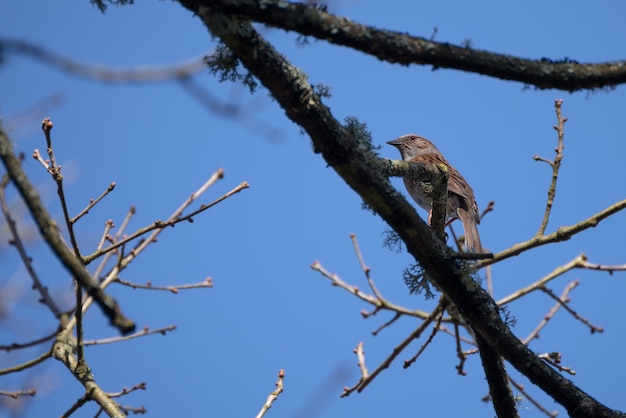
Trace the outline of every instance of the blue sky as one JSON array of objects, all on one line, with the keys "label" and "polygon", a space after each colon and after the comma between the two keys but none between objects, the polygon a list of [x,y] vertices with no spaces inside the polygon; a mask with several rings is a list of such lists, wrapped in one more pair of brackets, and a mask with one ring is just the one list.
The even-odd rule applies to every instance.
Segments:
[{"label": "blue sky", "polygon": [[[391,317],[383,313],[364,321],[359,312],[369,307],[334,286],[308,267],[315,260],[361,289],[368,289],[348,236],[355,233],[377,285],[388,299],[412,308],[428,309],[433,303],[408,294],[400,276],[412,258],[381,247],[386,224],[361,208],[361,200],[311,149],[309,141],[262,88],[251,96],[241,85],[221,84],[205,71],[193,79],[217,99],[244,108],[245,118],[225,118],[207,111],[174,82],[111,85],[73,77],[25,57],[7,54],[0,69],[0,113],[18,150],[30,155],[34,148],[46,149],[39,126],[44,115],[53,118],[56,158],[64,165],[70,209],[74,214],[115,180],[117,189],[77,225],[84,254],[95,248],[107,218],[120,225],[129,205],[138,207],[129,231],[167,217],[218,168],[224,168],[226,176],[199,201],[206,204],[245,180],[252,186],[188,223],[169,229],[121,275],[125,280],[166,285],[196,282],[212,276],[215,287],[172,294],[115,288],[110,291],[139,326],[179,326],[175,333],[89,348],[86,357],[103,389],[114,392],[146,380],[149,388],[122,399],[125,405],[144,405],[152,416],[251,416],[257,413],[274,384],[279,369],[286,369],[285,389],[268,417],[409,416],[493,416],[492,407],[480,400],[488,392],[478,357],[468,360],[465,377],[457,376],[453,339],[441,334],[411,369],[402,370],[402,361],[415,353],[424,341],[417,341],[363,393],[340,399],[341,390],[359,379],[353,349],[362,340],[371,371],[419,324],[405,318],[374,338],[370,333]],[[563,98],[566,123],[565,152],[549,233],[559,226],[576,223],[625,198],[623,113],[625,99],[623,86],[610,92],[578,93],[525,89],[521,84],[450,70],[397,66],[320,40],[298,47],[295,35],[263,27],[261,32],[313,82],[332,86],[332,97],[325,102],[339,120],[352,115],[368,125],[382,157],[397,158],[397,151],[384,142],[411,131],[430,138],[472,185],[481,208],[494,199],[496,207],[479,226],[483,245],[495,252],[532,237],[541,222],[551,173],[547,165],[532,160],[534,153],[552,159],[556,145],[554,99]],[[626,36],[623,20],[626,4],[613,0],[593,9],[587,2],[439,2],[425,3],[393,2],[383,8],[379,2],[351,0],[331,5],[330,11],[362,23],[429,38],[457,44],[469,39],[474,47],[529,58],[571,58],[583,63],[624,59],[618,40]],[[165,65],[210,53],[216,45],[200,21],[174,2],[142,2],[130,7],[110,7],[104,16],[86,2],[21,1],[0,3],[0,14],[5,17],[0,36],[27,40],[81,62],[118,67]],[[562,311],[530,346],[538,352],[561,351],[564,364],[576,370],[575,383],[612,408],[626,410],[621,387],[606,384],[622,377],[626,370],[621,354],[625,330],[619,314],[624,292],[623,275],[574,270],[549,285],[558,294],[574,278],[582,282],[571,295],[573,309],[606,331],[596,335]],[[626,254],[620,242],[626,227],[626,215],[620,213],[566,242],[537,249],[493,267],[496,299],[531,283],[584,252],[594,263],[623,264]],[[7,305],[0,333],[0,344],[29,341],[55,329],[51,315],[40,305],[12,248],[0,246],[0,281]],[[1,390],[33,385],[39,389],[23,416],[61,415],[82,393],[81,387],[60,364],[51,361],[31,370],[0,379]],[[48,286],[71,306],[71,285],[63,269],[34,235],[28,248]],[[508,306],[518,322],[513,331],[525,338],[554,304],[545,295],[533,294]],[[32,159],[23,164],[56,218],[62,217],[53,182]],[[96,309],[87,314],[86,339],[116,335]],[[0,368],[22,362],[46,350],[0,354]],[[518,375],[530,393],[551,410],[565,411]],[[61,100],[17,119],[18,113],[53,95]],[[530,403],[521,406],[523,417],[543,417]],[[91,406],[75,416],[92,416],[95,409]]]}]

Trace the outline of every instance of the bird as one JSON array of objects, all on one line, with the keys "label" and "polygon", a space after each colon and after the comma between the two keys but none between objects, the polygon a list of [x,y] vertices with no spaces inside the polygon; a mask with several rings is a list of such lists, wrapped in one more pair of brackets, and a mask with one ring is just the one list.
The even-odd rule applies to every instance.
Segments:
[{"label": "bird", "polygon": [[[480,222],[480,217],[473,190],[465,179],[445,158],[436,146],[426,138],[413,134],[406,134],[386,143],[398,149],[403,160],[408,162],[428,164],[444,164],[447,168],[449,173],[448,186],[448,197],[446,211],[447,218],[452,220],[456,218],[460,219],[463,226],[467,251],[471,253],[482,253],[483,249],[478,232],[477,226]],[[403,178],[406,189],[415,202],[429,213],[429,224],[432,211],[432,199],[420,184],[420,179]]]}]

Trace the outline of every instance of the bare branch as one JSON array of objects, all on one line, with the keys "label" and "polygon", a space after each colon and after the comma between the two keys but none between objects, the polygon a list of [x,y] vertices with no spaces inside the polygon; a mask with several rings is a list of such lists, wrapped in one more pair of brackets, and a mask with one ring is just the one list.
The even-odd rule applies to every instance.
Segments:
[{"label": "bare branch", "polygon": [[38,357],[21,364],[4,369],[0,369],[0,376],[25,370],[39,364],[46,360],[52,356],[52,351],[47,351]]},{"label": "bare branch", "polygon": [[364,293],[356,286],[352,286],[342,280],[339,276],[328,271],[316,260],[311,266],[312,269],[321,273],[325,277],[331,280],[332,284],[339,287],[356,296],[360,299],[375,306],[377,310],[384,309],[393,311],[399,313],[424,319],[430,315],[426,312],[421,310],[412,310],[393,304],[385,299]]},{"label": "bare branch", "polygon": [[497,416],[501,418],[510,417],[519,417],[514,397],[509,384],[508,375],[506,371],[502,357],[484,340],[480,334],[476,334],[476,340],[489,388],[490,394]]},{"label": "bare branch", "polygon": [[476,331],[482,335],[490,346],[568,410],[572,416],[617,415],[549,367],[515,336],[501,318],[499,309],[493,300],[469,275],[464,264],[455,260],[452,251],[421,221],[407,201],[391,188],[388,180],[382,175],[379,162],[364,139],[355,137],[338,123],[299,70],[295,68],[262,37],[250,23],[220,14],[218,10],[208,7],[213,2],[205,1],[201,6],[195,1],[179,1],[199,16],[215,35],[221,39],[272,94],[291,119],[305,129],[313,142],[314,149],[322,154],[326,161],[364,200],[373,210],[399,234],[409,251],[428,272]]},{"label": "bare branch", "polygon": [[[540,332],[548,323],[550,319],[554,317],[554,316],[561,306],[565,305],[569,299],[569,294],[578,284],[577,280],[567,285],[563,293],[560,298],[557,298],[557,302],[551,310],[546,314],[542,320],[534,330],[523,340],[522,340],[525,344],[529,344],[533,339],[538,338]],[[540,289],[547,289],[540,285]],[[550,291],[550,295],[553,296],[551,293]]]},{"label": "bare branch", "polygon": [[360,392],[364,390],[381,372],[388,368],[397,357],[409,344],[422,335],[422,334],[431,323],[442,314],[443,310],[441,305],[438,305],[433,311],[412,333],[393,349],[392,353],[370,374],[362,375],[358,383],[353,388],[344,388],[344,391],[340,397],[345,397],[356,390]]},{"label": "bare branch", "polygon": [[106,338],[94,340],[87,340],[82,343],[85,345],[101,345],[119,342],[137,338],[140,337],[157,334],[166,335],[167,332],[171,332],[177,329],[176,325],[172,325],[168,326],[151,330],[146,326],[141,331],[128,335],[118,337]]},{"label": "bare branch", "polygon": [[460,46],[445,42],[437,42],[424,38],[363,25],[346,18],[340,17],[303,3],[292,3],[284,1],[228,0],[203,0],[201,1],[180,1],[189,7],[209,7],[226,14],[239,15],[263,23],[351,48],[376,57],[384,61],[406,65],[412,64],[431,65],[435,68],[447,68],[485,75],[500,79],[517,81],[543,89],[554,88],[570,91],[620,85],[626,82],[626,61],[617,61],[594,64],[580,64],[572,60],[555,61],[548,59],[533,60],[471,48],[466,45]]},{"label": "bare branch", "polygon": [[550,417],[555,417],[558,415],[558,411],[549,412],[546,408],[544,408],[541,404],[528,394],[523,385],[519,384],[515,381],[509,376],[509,380],[514,387],[523,394],[523,396],[537,408],[541,412]]},{"label": "bare branch", "polygon": [[71,219],[71,224],[73,224],[83,216],[87,214],[91,209],[115,188],[116,184],[115,182],[111,182],[107,188],[99,197],[95,199],[91,199],[89,203],[86,208],[81,211],[81,212]]},{"label": "bare branch", "polygon": [[128,286],[134,289],[138,289],[164,291],[168,291],[175,294],[179,293],[180,290],[193,289],[200,288],[213,287],[212,279],[208,277],[203,281],[198,283],[184,284],[178,285],[158,286],[154,286],[151,282],[147,282],[145,285],[129,282],[118,278],[114,281],[123,285]]},{"label": "bare branch", "polygon": [[525,242],[516,244],[501,252],[494,254],[493,258],[482,260],[477,263],[479,268],[481,268],[511,257],[516,256],[530,249],[551,243],[560,242],[568,240],[575,235],[590,228],[596,227],[600,222],[614,214],[626,208],[626,200],[622,200],[614,204],[592,216],[576,224],[569,226],[561,226],[554,232],[548,235],[536,236]]},{"label": "bare branch", "polygon": [[544,216],[536,236],[543,236],[547,227],[556,192],[557,181],[563,155],[564,145],[563,141],[564,137],[564,125],[567,120],[568,119],[562,116],[562,108],[563,100],[558,98],[555,102],[555,106],[557,118],[557,125],[553,126],[557,133],[557,146],[555,150],[556,155],[554,160],[550,161],[535,155],[534,159],[540,161],[547,162],[552,168],[552,176],[551,183],[548,190],[548,197],[544,214]]},{"label": "bare branch", "polygon": [[605,330],[602,327],[596,326],[592,324],[585,318],[581,316],[568,305],[567,295],[572,289],[578,285],[578,281],[576,280],[567,286],[560,298],[556,296],[553,292],[544,287],[539,288],[552,298],[557,301],[557,304],[561,305],[564,309],[578,320],[590,328],[591,333],[602,332]]},{"label": "bare branch", "polygon": [[58,227],[45,208],[36,190],[27,177],[13,151],[10,140],[4,130],[0,126],[0,156],[13,182],[18,189],[36,223],[43,238],[73,277],[80,282],[83,287],[94,299],[112,324],[119,329],[122,334],[131,333],[136,325],[129,319],[124,316],[115,300],[105,293],[99,285],[91,276],[84,266],[67,247],[59,235]]},{"label": "bare branch", "polygon": [[268,410],[272,407],[273,403],[277,400],[279,395],[283,392],[283,384],[285,373],[281,368],[278,375],[278,379],[276,383],[276,389],[272,392],[271,392],[261,410],[257,415],[256,418],[262,418]]},{"label": "bare branch", "polygon": [[16,223],[9,211],[5,196],[6,181],[3,181],[0,187],[0,206],[12,236],[12,244],[15,246],[26,269],[33,282],[33,286],[38,291],[41,296],[41,302],[48,307],[55,317],[60,319],[63,313],[49,293],[48,288],[43,284],[35,270],[32,263],[32,259],[28,255],[17,229]]},{"label": "bare branch", "polygon": [[72,374],[83,386],[90,399],[98,403],[109,416],[120,417],[126,416],[121,411],[117,403],[110,399],[107,394],[103,391],[95,381],[90,369],[86,363],[79,363],[76,358],[74,353],[72,344],[62,340],[58,339],[53,346],[52,353],[53,357],[63,363]]},{"label": "bare branch", "polygon": [[0,38],[0,51],[6,51],[26,55],[75,76],[92,80],[113,83],[159,82],[188,77],[201,71],[206,67],[202,57],[195,58],[184,62],[164,67],[155,66],[137,67],[125,69],[116,69],[99,65],[93,65],[81,63],[47,50],[38,45],[21,40]]}]

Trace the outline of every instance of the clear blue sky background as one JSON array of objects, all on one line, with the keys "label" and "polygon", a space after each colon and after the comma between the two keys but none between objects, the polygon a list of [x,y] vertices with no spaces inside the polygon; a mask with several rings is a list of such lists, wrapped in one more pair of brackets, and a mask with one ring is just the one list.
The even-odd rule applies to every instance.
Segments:
[{"label": "clear blue sky background", "polygon": [[[206,72],[194,79],[218,99],[244,108],[246,116],[234,119],[210,113],[175,83],[110,85],[76,78],[22,56],[6,55],[0,69],[0,112],[17,149],[28,155],[45,145],[39,126],[44,115],[53,118],[56,156],[64,166],[70,208],[74,214],[115,180],[116,191],[77,225],[84,254],[94,249],[107,218],[119,225],[131,203],[138,209],[129,231],[166,217],[220,166],[226,176],[200,200],[206,204],[246,179],[252,187],[196,218],[194,223],[171,228],[121,275],[125,280],[166,285],[196,282],[211,275],[215,287],[172,294],[115,287],[111,292],[140,327],[179,326],[175,333],[87,349],[87,359],[103,389],[114,392],[146,380],[149,389],[123,398],[123,405],[145,406],[153,417],[191,416],[254,417],[272,389],[279,369],[286,370],[285,390],[267,417],[494,416],[491,405],[480,400],[488,392],[478,357],[469,358],[466,377],[457,376],[453,339],[441,333],[412,368],[403,371],[401,362],[413,355],[424,341],[417,341],[361,394],[339,399],[343,386],[351,386],[359,379],[353,348],[363,340],[369,369],[373,370],[418,323],[405,318],[375,338],[370,332],[392,317],[386,312],[364,321],[359,312],[370,308],[308,268],[314,259],[359,288],[368,289],[348,236],[355,232],[378,287],[387,298],[408,307],[428,309],[433,303],[408,294],[400,275],[412,258],[382,248],[384,222],[361,208],[361,199],[312,151],[308,140],[262,88],[251,97],[241,85],[220,84]],[[479,227],[484,245],[495,253],[533,236],[541,221],[551,172],[546,164],[532,161],[534,153],[552,159],[556,143],[554,98],[565,98],[566,150],[549,231],[581,221],[626,196],[624,164],[624,87],[609,92],[579,93],[525,89],[523,85],[456,71],[394,65],[317,40],[304,47],[296,45],[296,35],[273,29],[261,29],[265,36],[315,83],[331,85],[333,97],[325,101],[339,120],[352,115],[368,125],[384,157],[397,158],[397,151],[383,143],[409,131],[429,137],[472,184],[481,208],[494,199],[496,208]],[[350,0],[332,4],[329,11],[369,25],[429,37],[437,26],[436,40],[459,44],[468,38],[474,47],[529,58],[571,58],[584,63],[623,59],[625,3],[615,0],[592,6],[587,2],[391,2]],[[215,44],[200,21],[173,1],[148,1],[129,7],[110,7],[104,15],[84,1],[47,1],[0,2],[1,36],[27,40],[81,62],[123,67],[170,64],[211,52]],[[565,312],[560,312],[530,347],[538,352],[562,352],[564,364],[576,370],[575,383],[611,407],[626,410],[622,386],[614,384],[626,373],[623,350],[626,331],[622,317],[624,275],[574,270],[549,285],[558,295],[570,280],[581,279],[570,306],[606,331],[595,335]],[[624,264],[626,215],[621,213],[569,241],[541,248],[502,263],[493,269],[497,299],[531,283],[583,252],[595,263]],[[53,318],[37,299],[12,247],[0,246],[0,280],[3,308],[1,344],[30,341],[54,330]],[[59,416],[84,393],[60,363],[50,361],[36,368],[0,379],[1,390],[37,387],[38,397],[27,399],[23,417]],[[34,264],[54,294],[71,304],[71,282],[34,233],[28,245]],[[508,307],[517,320],[514,332],[525,338],[554,304],[544,295],[534,294]],[[62,215],[51,179],[30,157],[23,164],[59,221]],[[95,308],[87,316],[87,339],[116,336]],[[1,368],[26,361],[48,349],[44,346],[30,352],[0,353]],[[549,410],[563,410],[524,379],[512,373]],[[19,113],[54,94],[62,100],[18,118]],[[544,416],[526,401],[520,409],[524,417]],[[11,401],[3,399],[0,415],[9,415]],[[94,416],[93,404],[75,415]]]}]

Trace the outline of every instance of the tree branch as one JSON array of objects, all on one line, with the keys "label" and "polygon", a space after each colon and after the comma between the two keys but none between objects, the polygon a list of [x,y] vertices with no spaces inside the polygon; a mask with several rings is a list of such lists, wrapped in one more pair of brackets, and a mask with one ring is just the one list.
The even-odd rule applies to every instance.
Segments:
[{"label": "tree branch", "polygon": [[98,304],[113,326],[117,327],[123,335],[132,332],[136,329],[134,322],[124,316],[115,300],[107,294],[103,290],[87,270],[78,257],[76,257],[63,241],[59,234],[58,227],[45,208],[36,190],[27,177],[14,153],[9,138],[0,126],[0,156],[11,179],[19,191],[36,223],[43,238],[65,267],[88,293]]},{"label": "tree branch", "polygon": [[255,31],[252,25],[222,14],[195,1],[179,1],[201,18],[214,35],[219,36],[223,41],[272,94],[291,120],[304,128],[312,140],[315,152],[321,153],[326,161],[366,203],[388,223],[402,238],[408,250],[432,276],[434,280],[459,309],[462,315],[495,351],[566,408],[570,416],[622,416],[604,406],[552,369],[516,338],[500,317],[498,307],[484,289],[468,275],[466,266],[454,257],[454,252],[445,245],[418,216],[410,204],[394,189],[382,172],[380,161],[372,151],[371,145],[365,138],[353,136],[335,119],[308,82],[305,75],[292,65]]},{"label": "tree branch", "polygon": [[161,82],[176,79],[184,79],[198,73],[204,69],[205,65],[202,59],[197,58],[169,66],[152,66],[125,68],[117,68],[86,64],[65,57],[48,50],[36,44],[16,39],[0,38],[0,55],[6,51],[26,55],[60,70],[78,77],[110,83],[122,83]]},{"label": "tree branch", "polygon": [[569,59],[555,61],[545,58],[533,60],[455,45],[445,42],[436,42],[423,38],[360,24],[343,17],[339,17],[307,4],[281,1],[235,0],[200,0],[181,2],[185,4],[193,4],[197,7],[206,6],[227,14],[243,16],[276,27],[293,31],[354,49],[391,63],[429,65],[435,68],[447,68],[485,75],[505,80],[517,81],[543,89],[554,88],[571,92],[579,90],[615,86],[626,82],[626,61],[617,61],[592,64],[581,64]]},{"label": "tree branch", "polygon": [[476,340],[489,388],[490,396],[495,410],[498,417],[519,417],[516,406],[515,400],[509,384],[508,378],[502,358],[493,349],[482,337],[479,333],[475,333]]}]

